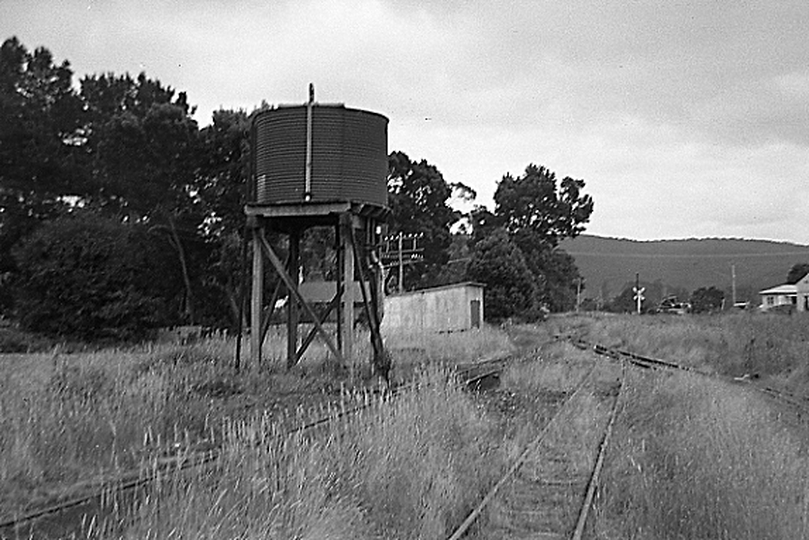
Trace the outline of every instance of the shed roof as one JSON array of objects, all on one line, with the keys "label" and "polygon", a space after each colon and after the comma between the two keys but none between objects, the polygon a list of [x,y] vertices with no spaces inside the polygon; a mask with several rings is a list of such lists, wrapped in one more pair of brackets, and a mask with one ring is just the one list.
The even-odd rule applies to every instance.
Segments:
[{"label": "shed roof", "polygon": [[464,287],[473,287],[485,289],[485,284],[471,281],[462,282],[439,286],[400,293],[392,294],[389,296],[398,296],[428,293],[438,291]]}]

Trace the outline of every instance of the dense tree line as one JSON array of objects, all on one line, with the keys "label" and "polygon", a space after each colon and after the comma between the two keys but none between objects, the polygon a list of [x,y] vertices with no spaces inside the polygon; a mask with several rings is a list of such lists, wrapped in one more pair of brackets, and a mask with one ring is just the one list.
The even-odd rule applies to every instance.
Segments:
[{"label": "dense tree line", "polygon": [[[46,48],[28,51],[15,37],[0,46],[0,149],[0,303],[0,308],[31,329],[89,335],[108,327],[134,329],[175,323],[230,324],[238,311],[237,290],[244,182],[246,178],[249,116],[244,111],[216,111],[211,125],[200,130],[186,95],[142,74],[135,77],[110,73],[81,77],[78,90],[71,85],[72,73],[68,62],[57,65]],[[83,294],[109,287],[119,298],[118,306],[136,305],[131,320],[124,322],[113,317],[79,323],[87,330],[77,331],[66,325],[69,312],[101,310],[98,305],[67,292],[82,287],[81,280],[88,280]],[[114,249],[102,245],[109,240],[115,244]]]},{"label": "dense tree line", "polygon": [[[105,336],[133,337],[148,328],[179,323],[234,327],[238,319],[244,243],[244,194],[249,172],[249,134],[252,115],[245,111],[215,110],[210,126],[199,128],[187,95],[146,76],[108,73],[83,76],[75,88],[69,62],[56,63],[46,47],[29,50],[14,37],[0,46],[0,222],[0,315],[14,318],[29,329],[92,339]],[[468,186],[447,182],[436,166],[395,151],[389,155],[388,191],[392,212],[389,233],[419,234],[423,258],[405,269],[405,286],[412,289],[470,279],[487,283],[489,316],[536,318],[542,309],[561,310],[572,307],[578,273],[571,257],[558,249],[559,240],[580,234],[592,211],[592,199],[582,193],[584,181],[565,178],[560,182],[546,168],[530,165],[522,177],[504,176],[498,185],[493,213],[480,206],[466,216],[451,207],[452,199],[474,200],[475,194]],[[304,261],[328,260],[328,233],[313,231],[304,239]]]}]

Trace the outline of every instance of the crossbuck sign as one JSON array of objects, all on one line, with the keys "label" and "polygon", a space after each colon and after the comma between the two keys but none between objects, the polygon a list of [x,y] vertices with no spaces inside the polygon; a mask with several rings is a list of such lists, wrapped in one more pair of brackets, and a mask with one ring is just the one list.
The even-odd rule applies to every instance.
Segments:
[{"label": "crossbuck sign", "polygon": [[637,313],[640,314],[641,312],[641,305],[645,297],[643,293],[645,292],[645,287],[633,287],[634,297],[635,302],[636,300],[636,305]]}]

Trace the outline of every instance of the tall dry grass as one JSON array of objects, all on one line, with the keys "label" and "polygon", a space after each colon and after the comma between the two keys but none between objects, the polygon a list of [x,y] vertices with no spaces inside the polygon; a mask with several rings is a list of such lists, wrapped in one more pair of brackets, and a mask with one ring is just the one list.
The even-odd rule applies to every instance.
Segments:
[{"label": "tall dry grass", "polygon": [[283,436],[269,417],[261,416],[227,426],[223,456],[212,469],[200,470],[166,481],[139,506],[134,523],[106,523],[90,537],[222,539],[233,538],[353,538],[440,538],[460,522],[494,477],[497,449],[488,443],[487,433],[492,429],[471,400],[440,371],[433,370],[420,375],[420,387],[392,402],[380,397],[380,403],[362,414],[333,421],[323,432],[312,435]]},{"label": "tall dry grass", "polygon": [[266,346],[268,361],[262,366],[243,364],[237,372],[233,359],[234,341],[223,337],[209,339],[188,345],[166,344],[127,350],[114,349],[84,354],[45,354],[5,357],[0,360],[0,475],[0,514],[9,515],[40,500],[66,495],[65,490],[77,484],[95,482],[124,470],[136,469],[146,460],[175,451],[189,441],[210,440],[216,435],[224,417],[243,415],[251,408],[269,408],[286,399],[338,391],[339,385],[318,358],[304,360],[299,368],[287,373],[283,362],[272,360],[276,347],[271,338]]},{"label": "tall dry grass", "polygon": [[[57,349],[49,354],[0,356],[0,516],[14,515],[33,505],[57,498],[124,471],[135,469],[157,457],[187,450],[189,445],[206,439],[208,444],[218,444],[224,419],[243,419],[254,410],[269,410],[278,422],[288,408],[304,402],[309,408],[339,396],[342,387],[349,387],[356,382],[345,378],[353,369],[336,376],[327,348],[316,340],[299,365],[289,372],[285,366],[286,339],[282,331],[272,328],[264,347],[264,364],[258,367],[245,360],[237,372],[233,357],[236,342],[223,336],[186,345],[168,344],[77,354],[63,354]],[[484,342],[448,335],[431,338],[428,345],[447,355],[469,352],[470,344]],[[366,335],[358,335],[357,362],[367,367],[370,347]],[[508,344],[491,330],[484,335],[489,346],[479,348],[484,352]]]},{"label": "tall dry grass", "polygon": [[463,363],[485,360],[507,355],[515,351],[516,347],[508,334],[503,329],[487,325],[480,328],[458,332],[444,333],[418,332],[391,332],[385,336],[385,347],[391,354],[394,364],[394,377],[398,380],[404,380],[421,367],[428,364]]},{"label": "tall dry grass", "polygon": [[764,379],[769,384],[797,393],[809,393],[809,314],[796,313],[792,315],[753,313],[729,313],[717,315],[697,315],[679,316],[667,315],[645,316],[619,315],[595,317],[560,318],[554,321],[560,332],[575,331],[584,337],[607,346],[619,348],[696,367],[702,370],[735,377],[747,375]]},{"label": "tall dry grass", "polygon": [[125,468],[137,467],[144,456],[163,451],[176,441],[202,437],[209,431],[216,400],[212,395],[224,388],[233,389],[236,383],[230,362],[223,362],[224,344],[213,341],[184,348],[170,346],[148,351],[108,351],[77,355],[54,354],[25,356],[7,360],[1,368],[5,375],[0,383],[0,506],[4,514],[16,511],[40,497],[58,496],[69,485],[98,478],[104,474]]},{"label": "tall dry grass", "polygon": [[793,539],[809,537],[809,462],[806,455],[805,435],[774,421],[768,405],[761,397],[721,383],[686,375],[640,378],[636,373],[621,421],[616,426],[607,464],[604,469],[593,529],[596,538],[657,539]]}]

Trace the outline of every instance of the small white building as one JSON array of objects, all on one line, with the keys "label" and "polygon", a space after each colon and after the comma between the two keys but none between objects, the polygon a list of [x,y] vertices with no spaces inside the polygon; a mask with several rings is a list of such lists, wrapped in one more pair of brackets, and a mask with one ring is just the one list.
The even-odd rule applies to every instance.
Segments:
[{"label": "small white building", "polygon": [[809,273],[795,284],[784,284],[760,291],[761,302],[760,309],[766,311],[781,306],[794,306],[796,311],[809,311]]},{"label": "small white building", "polygon": [[386,297],[384,301],[384,316],[382,324],[383,331],[425,332],[451,332],[477,328],[482,325],[484,312],[483,295],[484,285],[477,283],[466,282],[394,295]]}]

